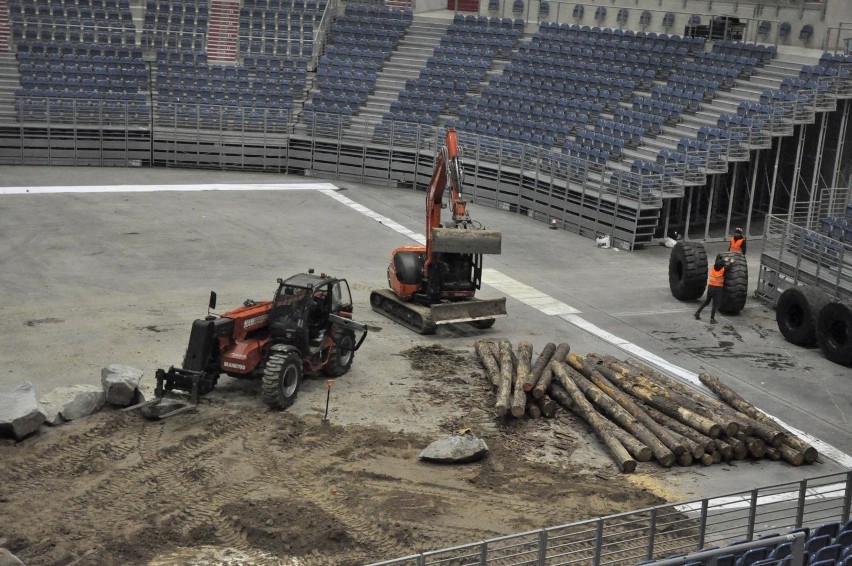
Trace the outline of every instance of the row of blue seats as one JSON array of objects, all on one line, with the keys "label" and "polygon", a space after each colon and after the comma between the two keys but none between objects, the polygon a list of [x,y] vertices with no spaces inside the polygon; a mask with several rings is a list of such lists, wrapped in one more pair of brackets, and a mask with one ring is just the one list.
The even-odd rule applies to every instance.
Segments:
[{"label": "row of blue seats", "polygon": [[481,81],[487,72],[480,68],[474,69],[462,67],[460,68],[440,68],[434,69],[426,67],[420,71],[419,78],[430,80],[451,80],[460,81],[465,80],[472,85]]},{"label": "row of blue seats", "polygon": [[762,62],[758,58],[741,55],[727,54],[712,52],[694,54],[694,62],[699,63],[719,64],[730,68],[734,68],[738,70],[741,77],[748,77],[753,73],[756,67],[760,66]]},{"label": "row of blue seats", "polygon": [[261,25],[251,24],[240,22],[237,36],[243,38],[271,38],[285,36],[289,33],[299,32],[303,32],[303,35],[311,35],[314,31],[314,27],[313,22],[303,22],[300,20],[293,20],[289,21],[283,21],[276,23],[271,23],[265,26]]},{"label": "row of blue seats", "polygon": [[212,82],[220,82],[226,85],[246,80],[250,78],[297,81],[304,83],[306,79],[306,69],[288,67],[284,68],[276,67],[257,67],[253,69],[242,65],[234,66],[227,66],[217,65],[203,66],[199,65],[192,68],[185,68],[181,71],[170,70],[165,72],[162,67],[157,67],[157,75],[160,80],[175,81],[173,80],[189,79],[193,81],[200,79]]},{"label": "row of blue seats", "polygon": [[848,212],[846,217],[828,217],[821,220],[821,227],[824,234],[836,240],[845,242],[852,243],[852,212]]},{"label": "row of blue seats", "polygon": [[57,50],[62,43],[90,43],[121,45],[130,45],[135,44],[136,34],[131,24],[121,26],[96,28],[74,29],[68,30],[51,28],[39,30],[32,29],[22,32],[17,28],[13,28],[12,36],[14,41],[19,42],[24,41],[29,42],[35,50],[40,46],[43,51],[48,51],[52,48]]},{"label": "row of blue seats", "polygon": [[[752,137],[759,136],[765,127],[765,123],[762,119],[744,116],[725,114],[721,114],[717,121],[717,128],[719,129],[740,132],[746,137]],[[698,134],[700,137],[704,128],[713,129],[703,125]]]},{"label": "row of blue seats", "polygon": [[278,21],[279,23],[285,21],[296,21],[313,22],[315,19],[315,14],[323,11],[318,9],[310,10],[296,10],[292,6],[269,9],[251,8],[244,6],[240,8],[239,21],[241,26],[244,21],[252,24],[259,22],[262,24],[272,21]]},{"label": "row of blue seats", "polygon": [[573,142],[566,142],[562,148],[562,153],[572,158],[571,162],[572,168],[577,168],[586,173],[591,169],[601,171],[606,163],[610,160],[611,156],[608,151],[586,146],[582,144]]},{"label": "row of blue seats", "polygon": [[582,97],[578,92],[571,96],[563,96],[559,97],[540,93],[531,93],[520,90],[495,90],[489,86],[486,90],[487,96],[483,95],[477,103],[478,108],[502,112],[505,108],[510,112],[533,113],[545,120],[551,112],[555,116],[559,116],[559,111],[583,114],[593,119],[597,119],[600,113],[604,111],[604,105],[601,101]]},{"label": "row of blue seats", "polygon": [[42,41],[40,50],[31,50],[32,44],[25,41],[19,41],[16,46],[16,57],[19,62],[23,62],[45,58],[58,61],[67,55],[75,55],[79,57],[124,57],[143,58],[143,48],[138,45],[107,45],[90,42],[84,43],[76,43],[66,42],[59,44],[45,45]]},{"label": "row of blue seats", "polygon": [[243,0],[243,5],[251,8],[256,7],[263,9],[268,9],[291,8],[295,10],[305,11],[324,10],[327,4],[327,0]]},{"label": "row of blue seats", "polygon": [[621,107],[613,113],[613,121],[641,128],[644,135],[655,136],[662,133],[662,128],[664,124],[664,120],[662,116],[634,110],[630,108]]},{"label": "row of blue seats", "polygon": [[510,18],[502,18],[495,16],[489,17],[482,15],[476,15],[470,14],[464,15],[456,13],[453,19],[453,25],[457,27],[484,27],[523,30],[525,26],[525,20],[518,18],[514,19]]},{"label": "row of blue seats", "polygon": [[701,37],[682,36],[673,34],[628,30],[617,28],[602,28],[564,22],[541,22],[539,26],[539,32],[554,35],[578,35],[626,38],[641,43],[658,43],[688,46],[690,50],[703,51],[705,39]]},{"label": "row of blue seats", "polygon": [[401,17],[385,16],[371,16],[349,15],[338,16],[336,22],[344,24],[350,24],[359,27],[371,27],[375,26],[395,28],[403,28],[409,25],[410,21]]},{"label": "row of blue seats", "polygon": [[580,130],[575,133],[575,142],[584,146],[608,152],[611,159],[620,159],[626,142],[620,138],[603,134],[599,134],[593,131],[585,130]]},{"label": "row of blue seats", "polygon": [[[637,88],[650,89],[653,85],[656,74],[653,70],[645,71],[637,68],[631,72],[629,67],[606,66],[612,70],[607,74],[599,71],[587,71],[575,70],[569,67],[561,70],[539,65],[524,66],[512,63],[504,69],[503,74],[496,79],[499,84],[506,84],[530,86],[539,84],[542,90],[565,89],[566,73],[570,72],[573,77],[574,71],[587,76],[599,76],[604,81],[596,85],[619,90],[626,96]],[[547,84],[554,85],[548,88]]]},{"label": "row of blue seats", "polygon": [[375,71],[357,70],[346,70],[346,67],[333,67],[329,68],[322,68],[322,71],[317,71],[317,84],[321,89],[323,85],[337,83],[336,82],[357,84],[364,83],[375,84],[377,79],[377,74]]},{"label": "row of blue seats", "polygon": [[652,99],[665,103],[672,104],[676,104],[681,107],[678,118],[683,111],[694,112],[701,111],[702,103],[705,99],[704,92],[696,90],[686,90],[665,85],[657,85],[651,90]]},{"label": "row of blue seats", "polygon": [[207,14],[188,13],[184,14],[176,12],[171,14],[163,12],[159,13],[147,12],[144,17],[143,24],[160,24],[194,25],[206,26],[209,22]]},{"label": "row of blue seats", "polygon": [[193,9],[205,12],[209,10],[209,4],[208,0],[176,0],[172,1],[166,0],[146,0],[145,7],[146,11],[174,11],[181,12]]},{"label": "row of blue seats", "polygon": [[126,9],[130,7],[130,0],[72,0],[44,2],[43,3],[31,2],[22,2],[19,0],[11,0],[7,3],[11,14],[35,14],[40,15],[50,11],[56,6],[65,7],[73,7],[121,9]]},{"label": "row of blue seats", "polygon": [[336,40],[343,36],[349,36],[366,40],[381,40],[388,39],[396,41],[401,37],[404,29],[399,30],[395,29],[366,27],[343,26],[333,25],[331,32]]},{"label": "row of blue seats", "polygon": [[644,200],[653,195],[655,190],[659,189],[659,180],[649,176],[630,171],[613,170],[607,182],[604,186],[604,191],[610,193],[616,194],[621,198],[631,198],[637,200]]},{"label": "row of blue seats", "polygon": [[715,53],[720,53],[726,55],[743,55],[749,57],[754,57],[761,61],[761,63],[765,63],[773,59],[777,56],[777,47],[773,45],[758,44],[721,39],[714,42],[711,50]]},{"label": "row of blue seats", "polygon": [[350,48],[347,46],[332,45],[327,46],[325,55],[320,60],[320,65],[332,63],[333,60],[337,62],[351,60],[355,65],[358,60],[363,60],[368,66],[370,61],[381,63],[388,57],[389,53],[386,51],[378,49],[356,47]]},{"label": "row of blue seats", "polygon": [[376,39],[368,39],[361,37],[333,35],[332,37],[333,45],[345,50],[357,47],[364,49],[377,50],[384,52],[388,55],[395,47],[396,41],[390,38]]},{"label": "row of blue seats", "polygon": [[410,21],[413,19],[413,11],[409,8],[396,8],[384,6],[379,6],[359,4],[346,4],[344,11],[344,15],[352,15],[376,17],[388,19],[402,19]]},{"label": "row of blue seats", "polygon": [[623,79],[579,73],[567,73],[559,79],[553,78],[549,79],[544,75],[529,74],[523,71],[515,71],[514,69],[503,75],[508,81],[497,81],[497,85],[517,86],[527,89],[534,89],[536,84],[541,91],[563,92],[571,95],[580,93],[580,88],[604,90],[619,93],[620,98],[627,98],[632,95],[636,87],[636,83],[631,79]]},{"label": "row of blue seats", "polygon": [[287,110],[280,110],[266,111],[262,109],[252,109],[247,111],[225,106],[218,108],[206,108],[195,105],[182,105],[178,104],[171,108],[162,108],[158,107],[155,120],[158,125],[165,127],[186,125],[193,128],[197,127],[217,130],[222,128],[237,129],[248,131],[266,132],[286,129],[292,122],[291,112]]},{"label": "row of blue seats", "polygon": [[594,127],[596,133],[623,139],[627,147],[635,147],[640,144],[645,134],[644,129],[639,126],[634,126],[613,120],[607,120],[599,117]]},{"label": "row of blue seats", "polygon": [[550,55],[537,55],[529,53],[516,53],[503,71],[517,71],[521,73],[540,75],[547,77],[563,76],[564,72],[569,71],[622,79],[631,79],[646,86],[650,87],[656,77],[656,72],[649,64],[645,65],[638,62],[634,65],[615,62],[599,62],[583,60],[582,55],[577,55],[577,59],[571,58],[554,57]]},{"label": "row of blue seats", "polygon": [[740,75],[738,69],[732,67],[686,62],[681,62],[675,65],[674,73],[690,78],[703,78],[712,80],[718,82],[720,86],[731,88]]},{"label": "row of blue seats", "polygon": [[627,40],[598,40],[581,36],[554,36],[535,34],[529,45],[529,49],[533,51],[548,51],[555,54],[561,53],[566,54],[567,50],[576,47],[598,50],[602,48],[628,50],[638,52],[650,53],[683,59],[687,57],[689,53],[688,48],[671,45],[655,44],[647,46],[649,48],[637,48],[636,44]]},{"label": "row of blue seats", "polygon": [[639,96],[633,98],[632,106],[632,110],[660,116],[664,119],[665,124],[670,125],[676,124],[681,120],[681,116],[684,111],[684,106],[678,103],[668,102],[658,99]]},{"label": "row of blue seats", "polygon": [[[140,89],[139,83],[134,77],[104,78],[39,78],[27,77],[21,79],[21,88],[25,91],[36,89],[63,91],[67,90],[76,93],[82,93],[98,91],[103,92],[138,93]],[[147,84],[142,85],[144,91]]]},{"label": "row of blue seats", "polygon": [[843,53],[834,53],[826,52],[821,55],[819,64],[825,67],[846,68],[852,66],[852,54],[847,55]]},{"label": "row of blue seats", "polygon": [[705,101],[711,101],[715,96],[718,90],[723,87],[721,83],[713,78],[702,78],[699,76],[689,76],[676,73],[669,74],[666,86],[672,89],[680,89],[700,93]]},{"label": "row of blue seats", "polygon": [[532,106],[525,108],[511,105],[503,106],[503,101],[501,101],[500,111],[509,107],[511,111],[494,112],[493,108],[481,104],[474,108],[466,107],[461,110],[460,119],[472,122],[489,124],[493,122],[497,124],[505,122],[512,124],[517,123],[529,128],[531,122],[533,127],[539,128],[557,137],[565,137],[577,129],[584,129],[589,122],[589,115],[584,112],[567,111],[560,109],[534,107],[541,113],[535,114]]}]

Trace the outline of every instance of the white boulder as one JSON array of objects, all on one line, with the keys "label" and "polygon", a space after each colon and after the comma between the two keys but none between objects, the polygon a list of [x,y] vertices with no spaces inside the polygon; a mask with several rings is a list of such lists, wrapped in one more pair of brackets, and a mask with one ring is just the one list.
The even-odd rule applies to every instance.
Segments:
[{"label": "white boulder", "polygon": [[25,381],[9,392],[0,393],[0,436],[15,438],[19,440],[36,431],[46,418],[45,412],[38,401],[34,385],[30,381]]},{"label": "white boulder", "polygon": [[105,395],[106,402],[112,405],[127,406],[131,404],[135,396],[143,371],[132,367],[120,364],[112,364],[102,369],[101,376],[101,381]]},{"label": "white boulder", "polygon": [[40,401],[46,408],[48,415],[58,413],[64,420],[74,420],[91,414],[103,407],[105,400],[105,394],[102,388],[96,385],[74,385],[66,387],[60,387],[43,396]]}]

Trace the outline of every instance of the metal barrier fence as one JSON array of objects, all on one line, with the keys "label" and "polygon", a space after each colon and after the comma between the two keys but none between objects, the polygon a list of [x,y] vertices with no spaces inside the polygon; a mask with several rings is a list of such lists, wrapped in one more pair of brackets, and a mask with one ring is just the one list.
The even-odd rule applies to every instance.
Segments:
[{"label": "metal barrier fence", "polygon": [[370,566],[435,566],[440,565],[469,566],[534,564],[541,566],[586,565],[603,566],[611,565],[626,566],[674,555],[693,553],[709,547],[722,547],[738,541],[751,541],[763,537],[778,536],[791,529],[849,519],[852,502],[852,471],[834,474],[682,503],[668,504],[576,523],[506,536],[460,546],[427,552],[375,563]]}]

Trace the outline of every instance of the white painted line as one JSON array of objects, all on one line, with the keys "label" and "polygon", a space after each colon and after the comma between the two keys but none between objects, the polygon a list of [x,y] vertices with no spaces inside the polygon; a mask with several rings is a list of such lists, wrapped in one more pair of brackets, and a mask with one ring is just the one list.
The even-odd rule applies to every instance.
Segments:
[{"label": "white painted line", "polygon": [[[712,394],[700,381],[697,374],[673,364],[651,352],[611,333],[578,316],[580,311],[494,269],[486,268],[483,271],[483,282],[509,296],[534,308],[547,315],[558,316],[567,322],[655,366],[663,371],[680,378]],[[334,190],[320,190],[324,194],[407,237],[425,246],[425,236],[416,233],[388,218],[377,213]],[[820,454],[848,468],[852,468],[852,456],[846,454],[834,447],[812,436],[788,426],[780,420],[769,415],[780,424],[816,448]],[[671,312],[683,312],[679,310]]]},{"label": "white painted line", "polygon": [[[743,495],[741,496],[729,496],[712,498],[708,498],[709,514],[721,510],[727,510],[748,508],[752,505],[750,496]],[[845,491],[845,483],[834,483],[807,489],[805,493],[805,499],[809,501],[822,500],[834,500],[842,498]],[[756,501],[756,506],[775,504],[798,500],[799,494],[798,490],[768,495],[759,496]],[[703,506],[701,501],[675,506],[676,509],[682,512],[699,512]]]},{"label": "white painted line", "polygon": [[0,187],[0,194],[50,194],[73,193],[121,193],[144,192],[185,192],[208,191],[280,191],[303,190],[336,191],[337,187],[329,183],[256,184],[217,184],[154,185],[109,185],[87,186],[53,186],[31,187]]}]

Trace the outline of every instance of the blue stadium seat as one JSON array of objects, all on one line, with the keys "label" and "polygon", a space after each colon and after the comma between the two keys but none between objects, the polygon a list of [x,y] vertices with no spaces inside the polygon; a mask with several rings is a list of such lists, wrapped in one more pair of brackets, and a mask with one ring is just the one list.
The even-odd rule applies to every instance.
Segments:
[{"label": "blue stadium seat", "polygon": [[810,24],[805,24],[800,31],[799,37],[800,41],[809,42],[813,34],[813,26]]},{"label": "blue stadium seat", "polygon": [[778,34],[779,38],[784,39],[788,37],[791,30],[791,23],[784,21],[779,26]]}]

